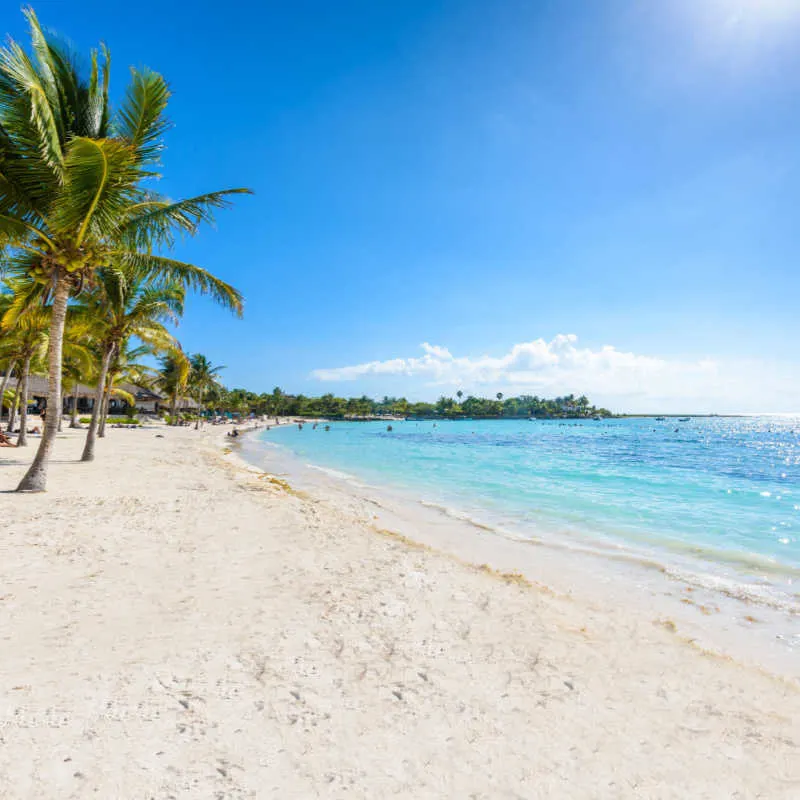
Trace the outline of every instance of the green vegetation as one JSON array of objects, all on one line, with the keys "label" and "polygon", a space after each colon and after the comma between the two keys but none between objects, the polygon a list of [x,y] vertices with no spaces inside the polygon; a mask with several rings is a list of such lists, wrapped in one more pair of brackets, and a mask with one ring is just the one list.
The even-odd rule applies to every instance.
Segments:
[{"label": "green vegetation", "polygon": [[335,418],[353,418],[386,415],[423,418],[479,418],[490,419],[513,418],[575,418],[610,417],[611,411],[591,405],[587,397],[570,395],[549,399],[526,395],[506,398],[499,392],[494,399],[469,396],[459,402],[450,397],[441,396],[435,404],[422,402],[413,403],[404,398],[385,397],[379,401],[364,396],[356,398],[342,398],[329,393],[320,397],[292,396],[277,388],[270,394],[257,394],[241,389],[227,390],[219,387],[213,399],[209,398],[208,407],[233,413],[278,416],[301,416]]},{"label": "green vegetation", "polygon": [[[111,425],[119,424],[128,425],[141,425],[142,423],[134,417],[126,416],[111,416],[106,418],[106,424]],[[91,417],[80,417],[80,423],[85,425],[91,423]]]},{"label": "green vegetation", "polygon": [[[11,372],[15,373],[24,440],[28,375],[48,374],[48,409],[61,409],[64,377],[73,389],[80,381],[96,387],[96,398],[83,459],[92,459],[95,432],[100,436],[110,394],[126,397],[114,384],[135,361],[129,340],[134,337],[153,352],[178,349],[159,326],[182,313],[183,291],[196,289],[240,315],[243,301],[238,291],[200,267],[165,256],[180,236],[192,236],[237,194],[250,192],[243,188],[225,189],[174,202],[153,190],[160,173],[164,134],[170,125],[165,113],[171,92],[163,76],[146,69],[131,69],[131,80],[116,109],[109,101],[110,55],[105,45],[82,60],[41,27],[32,9],[24,11],[30,30],[29,52],[10,38],[0,50],[0,272],[0,293],[5,299],[0,326],[0,368],[5,374],[0,391],[4,395]],[[38,452],[17,490],[44,491],[47,467],[62,414],[48,414]],[[78,337],[80,345],[92,349],[92,369],[81,368],[80,353],[70,360],[65,344],[69,340],[72,315],[88,326]],[[29,324],[35,317],[40,323],[35,331]]]}]

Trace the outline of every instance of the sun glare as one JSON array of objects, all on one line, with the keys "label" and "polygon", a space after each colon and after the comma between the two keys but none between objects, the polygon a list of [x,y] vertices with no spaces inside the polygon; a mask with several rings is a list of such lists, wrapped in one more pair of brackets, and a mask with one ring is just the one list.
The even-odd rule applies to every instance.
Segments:
[{"label": "sun glare", "polygon": [[800,0],[670,0],[668,15],[664,19],[675,34],[690,43],[693,59],[709,67],[713,65],[735,73],[750,73],[773,62],[773,57],[788,47],[794,47],[800,36]]},{"label": "sun glare", "polygon": [[756,38],[760,39],[766,36],[781,36],[798,27],[800,23],[800,0],[693,0],[683,4],[694,15],[700,18],[708,31],[726,37],[748,39]]}]

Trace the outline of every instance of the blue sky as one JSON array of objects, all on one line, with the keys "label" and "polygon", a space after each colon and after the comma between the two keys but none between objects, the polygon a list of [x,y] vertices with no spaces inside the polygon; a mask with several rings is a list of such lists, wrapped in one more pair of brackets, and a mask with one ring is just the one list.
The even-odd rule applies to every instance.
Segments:
[{"label": "blue sky", "polygon": [[[238,321],[201,299],[190,301],[179,335],[185,347],[226,365],[225,381],[258,391],[402,393],[418,400],[456,391],[584,392],[617,410],[800,411],[798,208],[800,204],[800,4],[797,0],[606,0],[307,2],[173,3],[138,0],[134,7],[94,1],[41,0],[34,5],[43,23],[63,33],[83,52],[103,38],[112,49],[114,90],[123,90],[128,65],[146,65],[165,74],[174,91],[162,190],[176,197],[229,186],[251,186],[257,194],[220,215],[218,226],[177,250],[238,286],[248,298],[245,319]],[[18,4],[1,0],[6,31],[25,37]]]}]

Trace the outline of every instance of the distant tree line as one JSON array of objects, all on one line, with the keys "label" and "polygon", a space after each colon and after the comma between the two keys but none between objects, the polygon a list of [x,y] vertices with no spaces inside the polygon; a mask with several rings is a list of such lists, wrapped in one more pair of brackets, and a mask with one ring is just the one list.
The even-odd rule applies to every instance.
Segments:
[{"label": "distant tree line", "polygon": [[241,389],[227,389],[220,387],[205,399],[205,404],[218,410],[244,414],[251,413],[274,416],[301,416],[335,418],[354,418],[387,415],[422,418],[538,418],[542,419],[606,417],[611,416],[611,411],[592,405],[586,396],[571,395],[549,399],[528,395],[505,398],[501,392],[492,398],[465,396],[459,390],[454,397],[441,396],[436,403],[419,402],[413,403],[404,398],[384,396],[381,401],[365,396],[349,398],[338,397],[330,393],[317,397],[287,394],[277,387],[270,393],[257,394]]}]

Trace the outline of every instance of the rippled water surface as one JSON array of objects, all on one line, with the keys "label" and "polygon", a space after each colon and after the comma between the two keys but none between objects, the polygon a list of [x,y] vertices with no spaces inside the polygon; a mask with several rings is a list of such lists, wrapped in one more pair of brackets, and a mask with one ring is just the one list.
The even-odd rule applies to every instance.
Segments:
[{"label": "rippled water surface", "polygon": [[286,426],[266,432],[264,436],[310,463],[334,469],[361,480],[411,491],[415,497],[518,536],[583,543],[598,548],[663,557],[670,555],[723,566],[731,573],[778,584],[796,600],[794,584],[800,576],[800,417],[717,418],[657,421],[651,418],[598,421],[410,421],[387,423],[331,423],[329,432],[322,425]]}]

